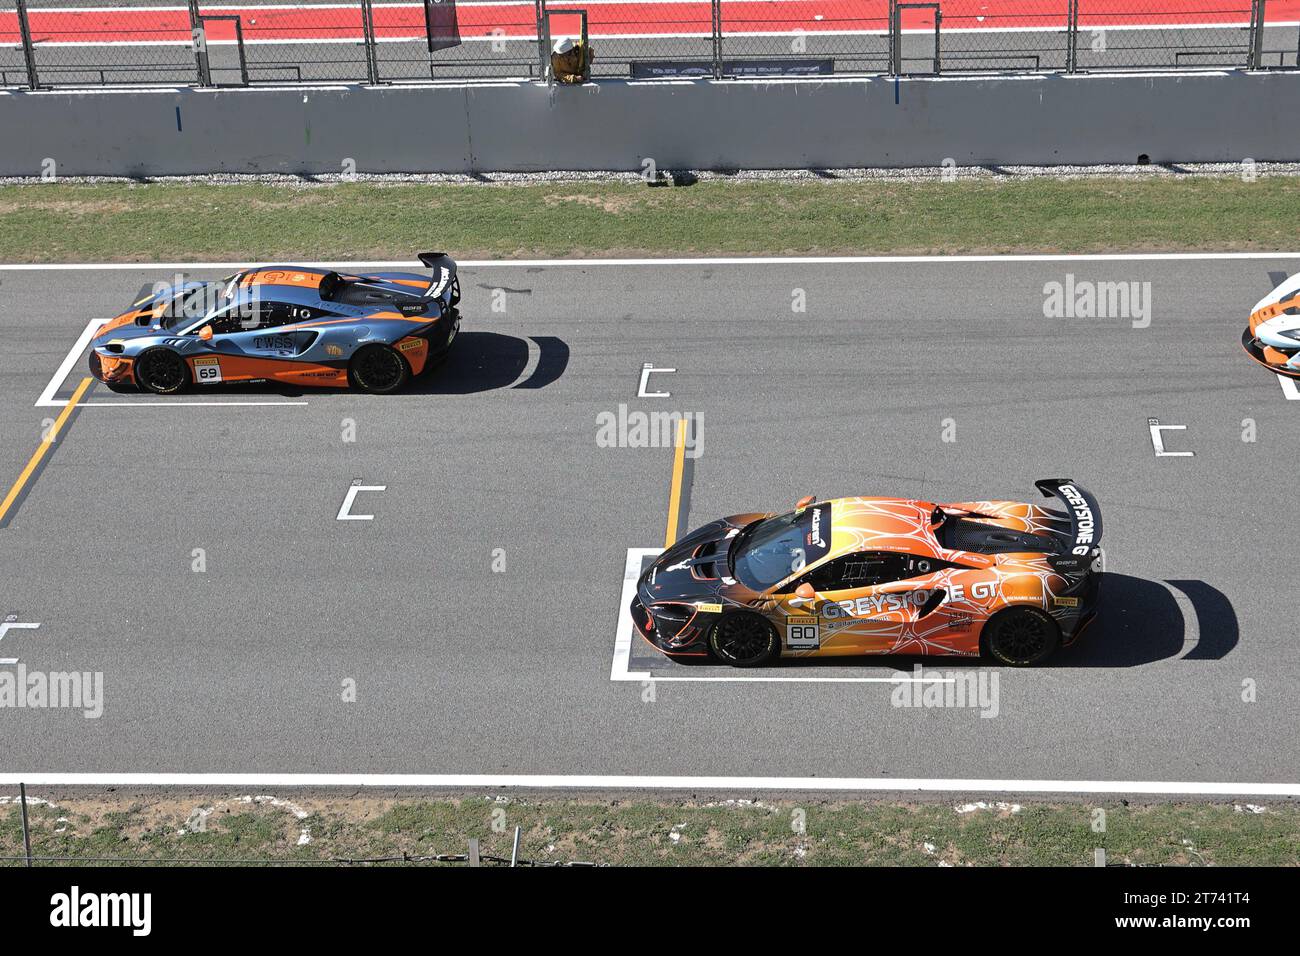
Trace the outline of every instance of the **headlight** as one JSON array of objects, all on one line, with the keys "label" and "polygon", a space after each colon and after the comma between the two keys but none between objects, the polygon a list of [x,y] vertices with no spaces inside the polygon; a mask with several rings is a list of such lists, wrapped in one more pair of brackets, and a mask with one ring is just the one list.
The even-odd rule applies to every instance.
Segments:
[{"label": "headlight", "polygon": [[1300,342],[1300,327],[1297,328],[1285,330],[1278,333],[1280,336]]},{"label": "headlight", "polygon": [[683,605],[655,605],[650,608],[650,613],[661,636],[666,639],[674,637],[683,629],[694,613],[694,609]]}]

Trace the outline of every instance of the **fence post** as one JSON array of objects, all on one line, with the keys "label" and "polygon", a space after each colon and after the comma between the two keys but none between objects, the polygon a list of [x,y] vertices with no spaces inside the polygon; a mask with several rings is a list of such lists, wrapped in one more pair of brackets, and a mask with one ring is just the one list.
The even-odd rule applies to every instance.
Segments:
[{"label": "fence post", "polygon": [[549,31],[543,29],[546,24],[545,5],[545,0],[535,0],[536,30],[538,52],[539,80],[547,80],[550,59],[549,40],[543,35]]},{"label": "fence post", "polygon": [[889,9],[889,19],[890,41],[889,45],[890,59],[890,75],[897,76],[901,75],[901,17],[898,7],[898,0],[890,0]]},{"label": "fence post", "polygon": [[16,14],[18,19],[29,88],[33,90],[38,89],[38,75],[27,10],[26,0],[16,0]]},{"label": "fence post", "polygon": [[192,42],[196,58],[196,68],[199,87],[205,87],[211,86],[210,66],[208,57],[205,27],[200,14],[197,0],[188,0],[188,10],[191,28]]},{"label": "fence post", "polygon": [[372,5],[371,0],[361,0],[361,7],[363,26],[363,40],[365,51],[367,70],[367,77],[369,85],[377,85],[380,81],[376,52]]},{"label": "fence post", "polygon": [[1078,8],[1078,0],[1068,0],[1066,38],[1067,42],[1066,57],[1066,72],[1071,74],[1077,72],[1077,58]]},{"label": "fence post", "polygon": [[722,78],[722,23],[721,0],[711,0],[712,28],[712,72],[714,80]]},{"label": "fence post", "polygon": [[1252,0],[1250,27],[1249,48],[1247,68],[1251,70],[1259,70],[1262,66],[1262,51],[1265,16],[1265,0]]},{"label": "fence post", "polygon": [[26,794],[25,785],[21,781],[19,785],[20,791],[21,816],[26,864],[27,868],[32,866],[32,858]]}]

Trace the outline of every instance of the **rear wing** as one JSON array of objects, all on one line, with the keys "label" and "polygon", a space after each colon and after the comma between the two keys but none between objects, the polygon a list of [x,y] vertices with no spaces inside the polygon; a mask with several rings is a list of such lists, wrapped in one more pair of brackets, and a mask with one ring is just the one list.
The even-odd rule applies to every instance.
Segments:
[{"label": "rear wing", "polygon": [[459,292],[456,263],[451,257],[442,252],[424,252],[416,254],[421,263],[433,271],[433,279],[431,285],[423,294],[426,298],[439,298],[450,286],[453,291],[453,305],[459,298]]},{"label": "rear wing", "polygon": [[1083,572],[1089,568],[1100,553],[1099,544],[1102,532],[1102,517],[1096,499],[1085,489],[1071,479],[1056,478],[1038,480],[1034,484],[1044,496],[1058,499],[1065,505],[1067,514],[1060,516],[1070,524],[1070,532],[1060,532],[1068,537],[1066,553],[1050,559],[1053,567],[1062,573]]}]

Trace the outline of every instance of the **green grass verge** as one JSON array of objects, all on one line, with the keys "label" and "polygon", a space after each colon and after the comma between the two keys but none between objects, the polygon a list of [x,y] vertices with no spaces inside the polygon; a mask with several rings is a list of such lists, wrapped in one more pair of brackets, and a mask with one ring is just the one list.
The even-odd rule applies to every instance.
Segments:
[{"label": "green grass verge", "polygon": [[[646,802],[621,800],[497,798],[432,799],[290,795],[290,803],[232,795],[116,794],[62,798],[30,809],[34,856],[131,861],[300,861],[406,859],[465,853],[469,838],[480,840],[482,854],[509,858],[514,827],[522,827],[521,858],[539,862],[584,862],[617,865],[1093,865],[1095,848],[1106,848],[1110,863],[1161,865],[1300,865],[1300,806],[1284,803],[1263,807],[1187,803],[1143,806],[1116,804],[997,803],[975,809],[950,803],[807,801]],[[0,857],[21,857],[23,850],[18,807],[0,807]],[[1104,831],[1094,830],[1103,809]]]},{"label": "green grass verge", "polygon": [[1250,184],[1231,177],[1164,177],[1133,179],[916,181],[702,181],[690,186],[656,188],[625,182],[500,185],[340,184],[309,187],[261,184],[213,185],[179,183],[33,184],[0,187],[0,262],[138,261],[240,261],[406,258],[431,247],[450,250],[460,258],[622,255],[961,253],[1291,249],[1300,207],[1300,178],[1264,177]]}]

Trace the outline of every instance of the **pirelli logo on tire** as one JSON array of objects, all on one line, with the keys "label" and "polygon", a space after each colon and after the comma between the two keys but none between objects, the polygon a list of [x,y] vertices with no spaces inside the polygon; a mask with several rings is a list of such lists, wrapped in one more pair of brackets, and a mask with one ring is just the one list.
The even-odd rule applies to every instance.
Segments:
[{"label": "pirelli logo on tire", "polygon": [[786,646],[792,650],[814,650],[820,648],[820,630],[818,617],[812,616],[791,616],[786,619]]}]

